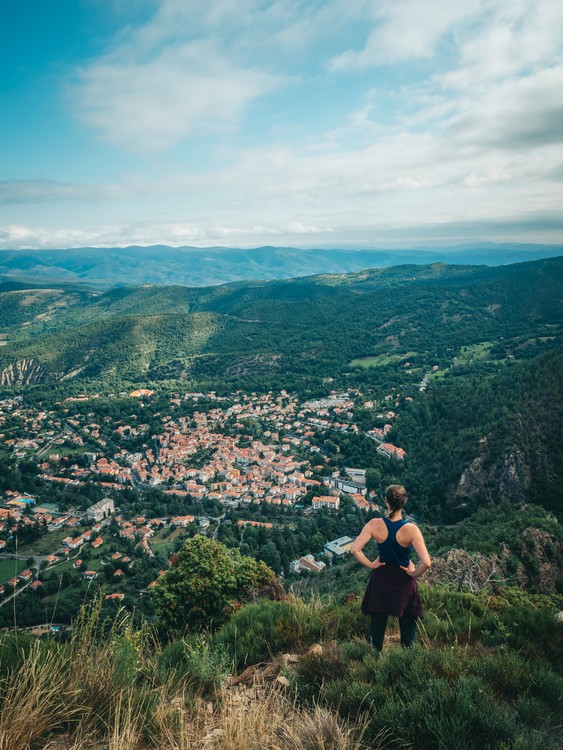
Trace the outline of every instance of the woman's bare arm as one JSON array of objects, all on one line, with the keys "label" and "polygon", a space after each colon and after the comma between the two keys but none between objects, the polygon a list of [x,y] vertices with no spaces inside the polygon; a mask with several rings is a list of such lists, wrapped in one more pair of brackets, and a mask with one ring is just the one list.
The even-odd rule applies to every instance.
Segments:
[{"label": "woman's bare arm", "polygon": [[369,541],[375,538],[373,532],[373,521],[370,521],[365,525],[360,534],[356,539],[353,544],[350,551],[357,561],[369,569],[375,569],[386,564],[380,562],[378,557],[373,562],[369,560],[362,550]]}]

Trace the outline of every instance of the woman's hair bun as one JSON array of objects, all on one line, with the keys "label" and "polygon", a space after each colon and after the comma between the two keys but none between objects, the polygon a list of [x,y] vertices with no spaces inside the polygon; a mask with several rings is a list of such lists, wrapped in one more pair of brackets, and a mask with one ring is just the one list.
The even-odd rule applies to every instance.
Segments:
[{"label": "woman's hair bun", "polygon": [[391,509],[394,511],[402,510],[407,501],[407,494],[405,488],[400,485],[389,485],[385,492],[385,498]]}]

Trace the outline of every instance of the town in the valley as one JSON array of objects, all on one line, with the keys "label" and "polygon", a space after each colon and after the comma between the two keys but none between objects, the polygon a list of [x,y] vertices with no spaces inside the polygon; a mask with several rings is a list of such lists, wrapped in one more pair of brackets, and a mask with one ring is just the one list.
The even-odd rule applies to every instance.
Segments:
[{"label": "town in the valley", "polygon": [[[84,591],[95,587],[108,602],[125,603],[128,597],[150,600],[150,591],[185,538],[204,533],[222,541],[226,536],[244,552],[251,536],[264,546],[262,557],[283,575],[321,571],[346,554],[367,513],[382,513],[381,502],[362,466],[343,466],[338,459],[338,436],[363,435],[384,464],[401,465],[406,452],[386,438],[402,408],[413,401],[394,390],[378,402],[366,401],[359,391],[330,392],[326,397],[302,402],[287,392],[259,394],[174,393],[163,395],[144,388],[117,395],[73,395],[51,407],[25,404],[20,396],[0,401],[0,450],[18,461],[17,465],[35,473],[36,492],[23,491],[5,479],[0,504],[0,612],[13,609],[4,605],[25,593],[32,610],[39,603],[46,613],[33,631],[40,632],[68,619],[61,588],[75,604]],[[326,521],[322,530],[314,526],[313,540],[303,524],[338,512],[344,502],[356,516],[347,533],[337,534],[337,526]],[[354,420],[357,404],[372,411],[379,426],[363,431]],[[295,547],[295,558],[283,559],[283,533],[303,541]],[[119,414],[111,409],[112,402],[122,405]],[[150,413],[150,423],[141,420]]]}]

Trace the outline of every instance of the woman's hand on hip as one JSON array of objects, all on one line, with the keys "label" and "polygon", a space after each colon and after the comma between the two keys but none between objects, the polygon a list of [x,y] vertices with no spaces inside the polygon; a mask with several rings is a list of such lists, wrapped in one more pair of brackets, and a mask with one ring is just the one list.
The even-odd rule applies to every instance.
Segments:
[{"label": "woman's hand on hip", "polygon": [[380,561],[379,556],[371,563],[371,568],[374,570],[380,567],[385,566],[385,563]]},{"label": "woman's hand on hip", "polygon": [[410,576],[413,577],[413,574],[416,569],[416,567],[412,561],[411,559],[408,566],[400,566],[402,570]]}]

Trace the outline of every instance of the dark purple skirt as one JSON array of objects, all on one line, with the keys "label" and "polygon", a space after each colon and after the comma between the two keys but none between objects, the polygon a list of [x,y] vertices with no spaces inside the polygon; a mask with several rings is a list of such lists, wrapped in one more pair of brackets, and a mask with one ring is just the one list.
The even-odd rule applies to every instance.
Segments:
[{"label": "dark purple skirt", "polygon": [[392,563],[388,563],[383,566],[373,570],[370,576],[361,606],[361,610],[364,615],[375,613],[386,614],[392,616],[401,617],[406,613],[414,617],[423,618],[424,614],[416,580],[403,571],[399,566]]}]

